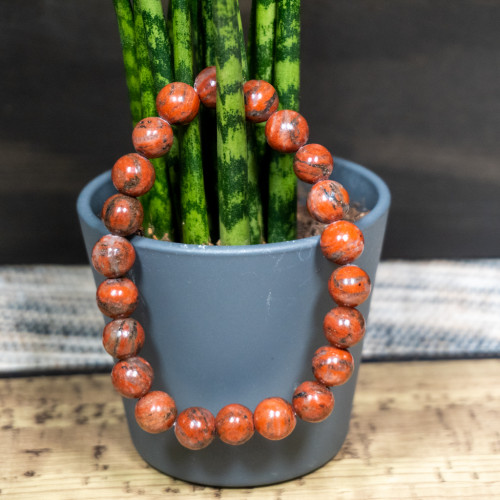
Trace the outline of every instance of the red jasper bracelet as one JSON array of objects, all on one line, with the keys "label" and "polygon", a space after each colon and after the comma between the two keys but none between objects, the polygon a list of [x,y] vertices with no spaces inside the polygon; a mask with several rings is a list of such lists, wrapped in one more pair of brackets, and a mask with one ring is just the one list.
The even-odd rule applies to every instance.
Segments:
[{"label": "red jasper bracelet", "polygon": [[333,271],[328,283],[329,293],[338,306],[327,313],[324,319],[324,333],[329,345],[318,348],[312,357],[312,370],[316,381],[304,381],[294,391],[291,403],[279,397],[266,398],[258,404],[253,413],[241,404],[230,404],[221,409],[215,417],[205,408],[189,407],[178,414],[174,399],[163,391],[150,391],[153,379],[153,369],[146,360],[138,356],[146,338],[143,328],[131,315],[137,306],[139,294],[135,284],[125,276],[135,263],[135,249],[125,237],[133,234],[142,226],[143,210],[137,197],[144,195],[153,185],[156,173],[149,159],[162,156],[169,151],[173,140],[172,124],[185,125],[196,116],[201,101],[206,107],[215,107],[216,85],[215,67],[207,67],[196,77],[194,88],[178,81],[167,85],[159,93],[156,100],[159,117],[144,118],[134,128],[132,139],[136,153],[127,154],[116,162],[112,170],[112,181],[118,192],[105,201],[102,211],[103,222],[111,234],[103,236],[93,248],[92,262],[96,270],[107,278],[97,289],[97,304],[103,314],[113,319],[103,330],[103,345],[107,352],[118,360],[111,373],[113,386],[124,397],[137,399],[135,415],[138,425],[149,433],[164,432],[172,427],[180,444],[192,450],[203,449],[217,436],[229,445],[240,445],[248,441],[256,431],[267,439],[278,440],[285,438],[294,430],[297,416],[306,422],[321,422],[329,416],[334,406],[334,396],[328,388],[346,383],[354,369],[354,359],[347,349],[363,339],[366,321],[356,307],[367,299],[371,289],[370,279],[362,269],[351,263],[363,253],[364,239],[359,227],[343,219],[349,209],[349,195],[342,185],[329,179],[333,166],[333,157],[323,145],[307,144],[309,129],[306,120],[297,111],[285,110],[278,111],[278,96],[273,86],[264,81],[249,80],[244,86],[246,119],[256,123],[267,121],[265,131],[268,144],[280,152],[295,153],[293,168],[298,178],[313,185],[307,199],[307,207],[312,217],[327,225],[321,236],[320,245],[325,257],[340,266]]}]

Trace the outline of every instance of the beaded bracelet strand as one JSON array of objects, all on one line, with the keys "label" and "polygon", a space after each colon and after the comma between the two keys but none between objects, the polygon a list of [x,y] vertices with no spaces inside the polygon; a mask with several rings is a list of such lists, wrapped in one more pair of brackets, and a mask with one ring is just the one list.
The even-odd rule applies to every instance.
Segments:
[{"label": "beaded bracelet strand", "polygon": [[178,414],[174,399],[163,391],[150,391],[153,379],[153,370],[150,364],[138,354],[144,344],[145,334],[141,325],[131,315],[138,304],[138,291],[134,283],[125,276],[135,263],[135,249],[127,238],[137,232],[142,225],[143,213],[141,204],[137,199],[151,188],[155,180],[155,171],[149,159],[167,154],[174,140],[171,124],[184,125],[196,116],[201,101],[206,107],[215,107],[216,85],[215,66],[204,69],[196,78],[194,88],[181,82],[170,83],[160,91],[156,100],[159,117],[144,118],[134,128],[132,138],[136,152],[121,157],[112,168],[112,181],[118,192],[105,201],[102,211],[102,220],[110,233],[102,237],[93,248],[92,262],[96,270],[107,278],[97,289],[97,304],[102,313],[113,320],[103,328],[103,346],[117,360],[111,374],[113,386],[124,397],[138,399],[135,409],[136,421],[141,428],[150,433],[159,433],[174,427],[175,434],[181,445],[193,450],[206,448],[217,435],[224,442],[231,445],[241,445],[250,439],[256,431],[269,440],[281,440],[294,430],[297,416],[306,422],[321,422],[330,415],[334,407],[334,396],[329,388],[346,383],[354,370],[354,360],[348,349],[364,338],[365,322],[363,316],[355,307],[366,300],[371,290],[370,280],[365,271],[351,263],[363,253],[364,241],[362,232],[352,223],[343,219],[349,210],[349,196],[342,184],[328,179],[333,169],[333,157],[326,148],[318,144],[307,144],[310,129],[303,116],[292,110],[278,110],[278,96],[273,86],[265,81],[250,80],[244,84],[246,118],[253,122],[264,122],[267,141],[272,148],[284,153],[295,153],[293,168],[298,178],[312,186],[306,202],[311,215],[326,226],[320,238],[321,251],[326,258],[339,265],[332,273],[328,283],[329,292],[337,306],[325,315],[323,327],[328,344],[316,350],[312,359],[312,370],[316,381],[304,381],[294,391],[291,403],[280,397],[266,398],[258,404],[253,413],[241,404],[228,404],[215,415],[203,407],[189,407]]}]

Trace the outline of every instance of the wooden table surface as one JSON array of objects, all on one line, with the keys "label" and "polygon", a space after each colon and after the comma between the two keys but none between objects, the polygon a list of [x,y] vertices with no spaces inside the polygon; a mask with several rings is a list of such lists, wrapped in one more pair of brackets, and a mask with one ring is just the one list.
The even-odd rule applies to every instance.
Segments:
[{"label": "wooden table surface", "polygon": [[339,455],[322,469],[294,481],[255,489],[219,489],[192,485],[168,477],[149,467],[137,454],[128,435],[121,401],[111,387],[108,374],[1,379],[0,387],[0,499],[90,499],[155,498],[314,499],[424,499],[451,498],[500,499],[500,360],[472,360],[362,364],[349,435]]}]

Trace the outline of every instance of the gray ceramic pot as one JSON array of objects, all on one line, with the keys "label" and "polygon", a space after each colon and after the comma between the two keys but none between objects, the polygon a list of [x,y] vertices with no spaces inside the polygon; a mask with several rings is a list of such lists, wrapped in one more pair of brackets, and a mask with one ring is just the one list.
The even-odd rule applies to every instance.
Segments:
[{"label": "gray ceramic pot", "polygon": [[[290,401],[294,390],[302,381],[312,380],[311,357],[317,348],[327,343],[321,330],[324,314],[334,305],[327,291],[327,281],[335,266],[322,256],[317,237],[275,244],[234,247],[212,247],[163,242],[133,236],[137,259],[130,274],[141,294],[140,304],[134,315],[146,330],[146,342],[141,355],[151,363],[155,376],[153,389],[166,391],[175,398],[179,411],[191,406],[203,406],[215,414],[228,403],[241,403],[253,410],[262,399],[272,396],[280,396]],[[179,445],[172,430],[158,435],[150,435],[139,428],[134,419],[134,400],[123,400],[133,442],[139,453],[150,465],[171,476],[204,485],[241,487],[269,484],[301,476],[325,464],[340,450],[347,433],[362,347],[360,343],[351,349],[357,369],[346,385],[334,388],[335,406],[333,414],[325,421],[316,425],[299,421],[292,435],[281,441],[268,441],[257,434],[245,445],[233,447],[216,440],[207,448],[192,452]],[[372,211],[358,223],[365,235],[365,252],[355,263],[368,272],[374,282],[380,256],[390,201],[389,189],[380,178],[365,168],[337,158],[332,178],[342,183],[348,190],[352,199],[360,202]],[[97,240],[108,232],[98,217],[104,200],[115,192],[107,171],[85,187],[78,200],[78,211],[88,255]],[[368,300],[359,308],[367,318],[369,306]],[[102,276],[95,274],[96,285],[102,281]]]}]

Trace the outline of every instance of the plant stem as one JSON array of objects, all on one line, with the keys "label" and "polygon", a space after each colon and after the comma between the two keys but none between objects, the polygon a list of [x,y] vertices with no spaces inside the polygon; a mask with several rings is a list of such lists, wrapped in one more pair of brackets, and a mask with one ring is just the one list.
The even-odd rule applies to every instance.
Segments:
[{"label": "plant stem", "polygon": [[[204,187],[203,170],[199,121],[199,115],[183,130],[180,139],[181,158],[180,173],[180,187],[183,242],[193,244],[208,244],[210,240],[206,202]],[[190,5],[189,0],[172,0],[174,47],[174,67],[176,80],[192,85],[194,81],[193,70],[193,55],[191,29]]]},{"label": "plant stem", "polygon": [[248,216],[247,199],[248,176],[246,126],[243,91],[242,89],[243,81],[240,40],[238,25],[238,15],[239,9],[237,0],[214,0],[214,21],[217,32],[216,51],[217,93],[217,145],[220,236],[222,245],[242,245],[250,243],[250,228]]},{"label": "plant stem", "polygon": [[216,33],[213,18],[213,0],[201,0],[202,18],[202,24],[204,36],[204,66],[206,67],[215,65],[216,41]]},{"label": "plant stem", "polygon": [[[274,80],[274,85],[278,93],[280,101],[280,109],[290,109],[298,111],[299,105],[300,71],[300,0],[281,0],[277,3],[276,22]],[[270,168],[269,187],[268,232],[268,242],[286,241],[296,238],[296,178],[293,171],[293,154],[286,155],[273,151]]]}]

